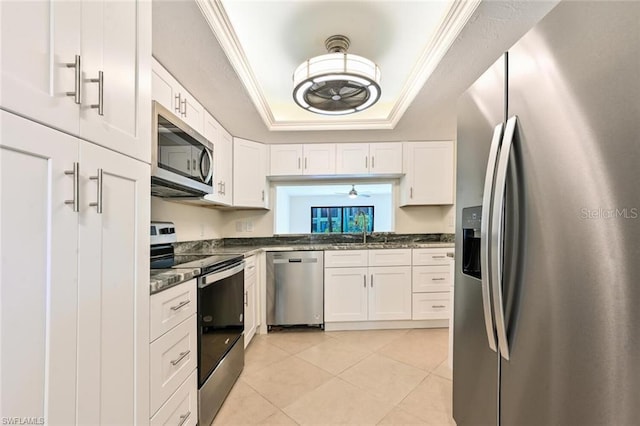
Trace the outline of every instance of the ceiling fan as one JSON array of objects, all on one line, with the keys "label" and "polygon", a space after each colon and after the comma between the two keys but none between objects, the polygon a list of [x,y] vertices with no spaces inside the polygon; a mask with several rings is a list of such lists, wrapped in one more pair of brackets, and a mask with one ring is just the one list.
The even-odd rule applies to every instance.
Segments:
[{"label": "ceiling fan", "polygon": [[351,190],[347,193],[335,193],[337,194],[344,195],[348,195],[348,197],[354,199],[358,197],[370,197],[370,195],[360,192],[359,192],[355,189],[355,185],[352,185],[352,186]]}]

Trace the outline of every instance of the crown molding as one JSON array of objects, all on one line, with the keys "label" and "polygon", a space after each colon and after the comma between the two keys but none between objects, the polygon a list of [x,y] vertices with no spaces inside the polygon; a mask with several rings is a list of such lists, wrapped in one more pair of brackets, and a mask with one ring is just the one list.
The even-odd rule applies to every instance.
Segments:
[{"label": "crown molding", "polygon": [[313,131],[336,130],[389,130],[395,127],[420,91],[441,60],[454,42],[482,0],[455,0],[440,23],[434,36],[420,56],[407,81],[387,116],[379,119],[361,119],[341,116],[338,122],[334,119],[320,120],[302,120],[290,121],[276,120],[268,102],[258,82],[224,8],[221,0],[195,0],[227,57],[247,91],[249,96],[269,131]]}]

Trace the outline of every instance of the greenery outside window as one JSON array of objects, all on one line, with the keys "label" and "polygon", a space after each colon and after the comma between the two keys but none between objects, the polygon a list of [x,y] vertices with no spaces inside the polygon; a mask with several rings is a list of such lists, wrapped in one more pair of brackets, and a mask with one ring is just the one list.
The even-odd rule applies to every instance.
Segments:
[{"label": "greenery outside window", "polygon": [[311,233],[362,233],[366,227],[367,234],[373,232],[374,228],[374,206],[333,206],[329,207],[311,207]]}]

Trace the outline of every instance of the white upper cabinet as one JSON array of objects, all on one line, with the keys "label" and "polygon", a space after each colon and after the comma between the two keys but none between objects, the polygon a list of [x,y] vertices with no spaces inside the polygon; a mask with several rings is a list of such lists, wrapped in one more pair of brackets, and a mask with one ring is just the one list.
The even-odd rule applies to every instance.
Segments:
[{"label": "white upper cabinet", "polygon": [[362,175],[381,175],[402,174],[402,143],[385,142],[367,144],[359,143],[337,144],[337,152],[336,156],[337,160],[336,173],[340,175],[347,175],[351,174]]},{"label": "white upper cabinet", "polygon": [[141,160],[150,162],[151,116],[150,112],[151,4],[147,1],[116,2],[107,0],[73,1],[54,0],[25,2],[0,2],[1,37],[12,42],[3,44],[2,53],[0,104],[4,108]]},{"label": "white upper cabinet", "polygon": [[303,175],[303,145],[299,144],[284,144],[280,145],[270,145],[270,175],[272,176]]},{"label": "white upper cabinet", "polygon": [[319,175],[334,175],[336,172],[336,144],[288,144],[284,145],[270,145],[271,160],[270,163],[270,176]]},{"label": "white upper cabinet", "polygon": [[233,141],[232,137],[217,121],[214,117],[205,110],[204,132],[203,135],[214,145],[213,152],[214,161],[213,184],[213,193],[210,199],[215,202],[226,205],[231,205],[233,201],[232,169],[233,161]]},{"label": "white upper cabinet", "polygon": [[152,60],[152,98],[171,111],[188,125],[198,132],[204,135],[206,118],[208,114],[199,102],[154,58]]},{"label": "white upper cabinet", "polygon": [[404,171],[406,175],[401,181],[401,206],[414,205],[442,205],[453,204],[454,182],[454,152],[453,141],[435,141],[433,142],[407,142],[403,144]]},{"label": "white upper cabinet", "polygon": [[263,144],[239,138],[234,138],[233,143],[233,205],[239,207],[268,208],[268,203],[267,166],[268,162],[267,155],[267,147]]},{"label": "white upper cabinet", "polygon": [[398,142],[381,142],[379,143],[373,143],[369,144],[369,155],[370,153],[369,170],[369,174],[402,174],[403,154],[402,143]]}]

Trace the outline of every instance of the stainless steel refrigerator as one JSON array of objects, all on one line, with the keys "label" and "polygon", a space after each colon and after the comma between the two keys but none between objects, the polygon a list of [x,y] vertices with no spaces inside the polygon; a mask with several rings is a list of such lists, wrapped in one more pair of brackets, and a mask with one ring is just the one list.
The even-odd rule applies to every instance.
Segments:
[{"label": "stainless steel refrigerator", "polygon": [[458,425],[631,425],[640,422],[640,2],[580,2],[568,1],[556,6],[461,96],[458,107],[456,267],[453,384],[453,415]]}]

